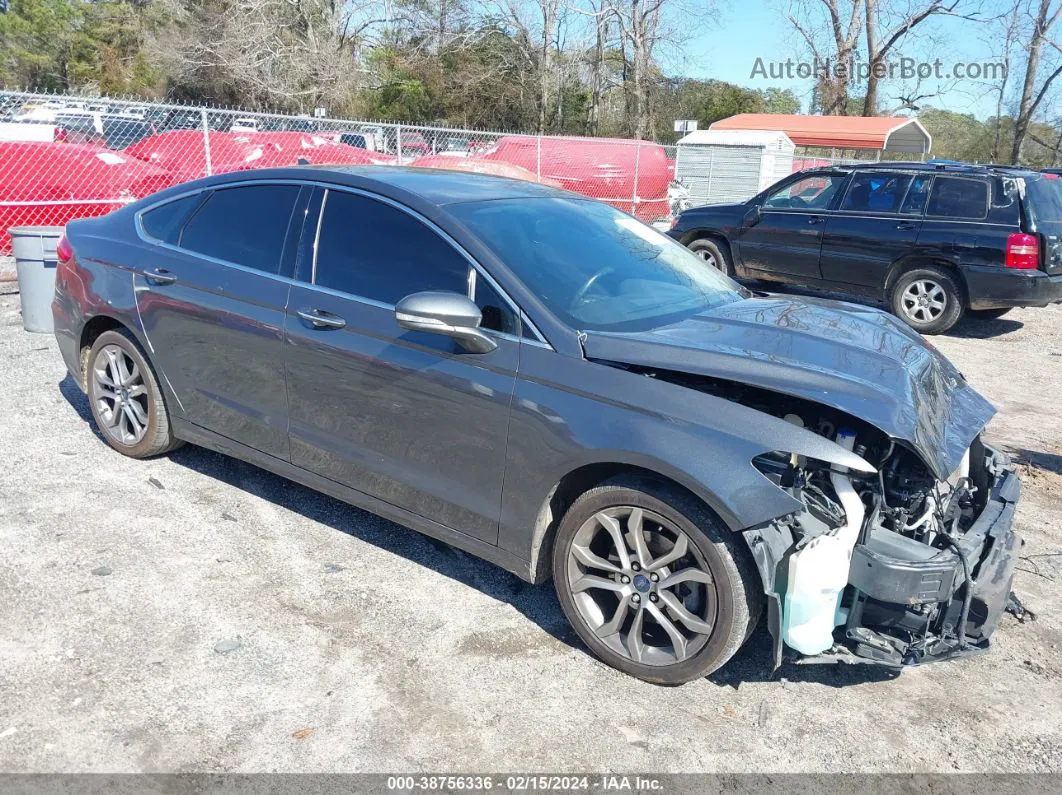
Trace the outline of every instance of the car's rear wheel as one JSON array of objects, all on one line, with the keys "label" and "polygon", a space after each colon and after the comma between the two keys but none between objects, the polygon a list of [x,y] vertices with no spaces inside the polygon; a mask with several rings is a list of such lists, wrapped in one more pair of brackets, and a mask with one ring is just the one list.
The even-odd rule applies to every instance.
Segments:
[{"label": "car's rear wheel", "polygon": [[165,453],[181,444],[173,434],[162,392],[152,368],[135,339],[123,329],[105,331],[94,342],[87,360],[87,390],[93,418],[108,444],[123,454],[137,458],[146,458]]},{"label": "car's rear wheel", "polygon": [[889,301],[893,313],[919,332],[927,334],[940,334],[952,328],[963,315],[964,305],[963,291],[953,276],[943,269],[933,266],[925,266],[912,269],[900,275],[891,286]]},{"label": "car's rear wheel", "polygon": [[733,276],[732,266],[724,249],[717,241],[709,238],[702,238],[689,243],[688,248],[708,265],[728,276]]},{"label": "car's rear wheel", "polygon": [[560,603],[572,626],[595,655],[614,668],[649,682],[673,685],[699,678],[723,666],[743,644],[760,614],[762,599],[758,575],[732,533],[700,502],[683,491],[650,481],[626,477],[614,479],[581,495],[560,522],[553,555],[553,576]]},{"label": "car's rear wheel", "polygon": [[991,320],[1000,318],[1010,312],[1012,308],[993,308],[995,309],[969,310],[966,313],[972,318],[980,320]]}]

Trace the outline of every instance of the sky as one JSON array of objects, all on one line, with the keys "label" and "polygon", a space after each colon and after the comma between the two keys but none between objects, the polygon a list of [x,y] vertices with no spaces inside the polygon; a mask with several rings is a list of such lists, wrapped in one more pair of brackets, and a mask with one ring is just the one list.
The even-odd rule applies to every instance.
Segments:
[{"label": "sky", "polygon": [[[684,45],[682,56],[664,57],[664,64],[669,73],[701,78],[715,78],[751,88],[762,89],[774,86],[792,89],[802,103],[802,110],[806,112],[814,80],[810,79],[774,79],[750,76],[758,56],[766,62],[805,58],[798,36],[784,17],[781,0],[725,0],[716,22],[707,25]],[[936,107],[960,113],[971,113],[982,119],[995,113],[995,97],[988,92],[983,82],[969,79],[962,81],[938,81],[930,78],[918,87],[918,94],[944,89],[941,95],[918,102],[921,107]],[[955,62],[980,63],[993,60],[989,45],[980,39],[983,34],[977,24],[948,19],[934,22],[927,32],[945,36],[954,46],[953,51],[940,55],[945,75]],[[883,103],[889,110],[901,104],[895,99],[897,93],[907,93],[894,84],[883,88]],[[914,42],[903,54],[915,57],[923,54],[927,47]]]}]

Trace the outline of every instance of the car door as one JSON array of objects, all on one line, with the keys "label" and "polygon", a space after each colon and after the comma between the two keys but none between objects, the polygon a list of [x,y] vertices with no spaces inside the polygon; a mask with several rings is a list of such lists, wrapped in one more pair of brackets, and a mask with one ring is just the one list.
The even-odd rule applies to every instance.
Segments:
[{"label": "car door", "polygon": [[254,183],[193,194],[145,212],[139,218],[139,232],[149,244],[140,270],[134,277],[138,307],[153,359],[177,398],[181,415],[188,422],[260,451],[288,460],[286,379],[282,363],[285,312],[291,280],[290,273],[302,220],[294,211],[311,193],[296,184]]},{"label": "car door", "polygon": [[[441,231],[403,206],[365,193],[330,188],[324,193],[313,249],[300,258],[299,283],[293,288],[286,321],[287,341],[285,360],[291,408],[290,436],[293,464],[490,544],[497,541],[507,430],[521,347],[516,309]],[[483,310],[484,324],[498,343],[489,353],[467,353],[450,337],[401,329],[396,321],[394,305],[409,294],[431,290],[446,290],[472,295]]]},{"label": "car door", "polygon": [[821,247],[820,268],[823,280],[845,285],[860,291],[880,295],[890,266],[913,251],[922,225],[922,213],[930,176],[899,172],[870,170],[855,172],[838,210],[827,219]]},{"label": "car door", "polygon": [[814,281],[820,278],[819,259],[822,234],[833,203],[848,175],[841,172],[815,172],[785,183],[769,194],[739,232],[739,248],[742,264],[747,270],[759,272],[750,275],[796,282]]}]

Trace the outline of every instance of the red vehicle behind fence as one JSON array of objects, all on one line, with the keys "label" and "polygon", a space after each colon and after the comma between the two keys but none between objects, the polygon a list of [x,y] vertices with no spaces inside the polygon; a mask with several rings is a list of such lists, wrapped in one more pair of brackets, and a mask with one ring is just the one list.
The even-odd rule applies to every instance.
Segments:
[{"label": "red vehicle behind fence", "polygon": [[28,225],[62,225],[72,219],[102,215],[146,195],[168,187],[178,181],[167,171],[143,162],[125,154],[94,145],[21,141],[17,142],[0,142],[0,204],[0,253],[10,253],[9,227]]},{"label": "red vehicle behind fence", "polygon": [[673,167],[663,146],[650,142],[638,142],[622,139],[588,138],[546,138],[507,136],[476,157],[512,163],[559,184],[563,188],[603,201],[648,223],[667,218],[670,214],[668,198],[668,188],[673,177]]}]

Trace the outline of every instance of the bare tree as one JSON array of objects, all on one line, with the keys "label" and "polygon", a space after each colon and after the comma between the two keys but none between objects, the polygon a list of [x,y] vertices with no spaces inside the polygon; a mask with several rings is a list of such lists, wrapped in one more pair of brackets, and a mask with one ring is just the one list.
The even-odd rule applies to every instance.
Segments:
[{"label": "bare tree", "polygon": [[1037,91],[1037,80],[1045,47],[1060,49],[1059,45],[1050,38],[1054,26],[1062,13],[1062,0],[1039,0],[1033,23],[1025,74],[1017,114],[1011,152],[1011,163],[1016,164],[1020,162],[1024,143],[1034,116],[1054,81],[1062,72],[1062,63],[1046,76]]},{"label": "bare tree", "polygon": [[954,13],[961,0],[927,0],[923,3],[908,7],[899,12],[898,18],[879,39],[879,33],[886,14],[896,15],[895,8],[890,7],[888,0],[865,0],[866,6],[865,37],[867,61],[867,82],[862,116],[876,116],[878,105],[878,92],[880,81],[887,72],[887,59],[891,51],[907,37],[914,28],[934,16]]},{"label": "bare tree", "polygon": [[826,68],[819,74],[815,89],[818,108],[824,115],[847,115],[850,81],[860,34],[864,29],[863,0],[791,0],[785,16],[806,45],[816,63]]}]

